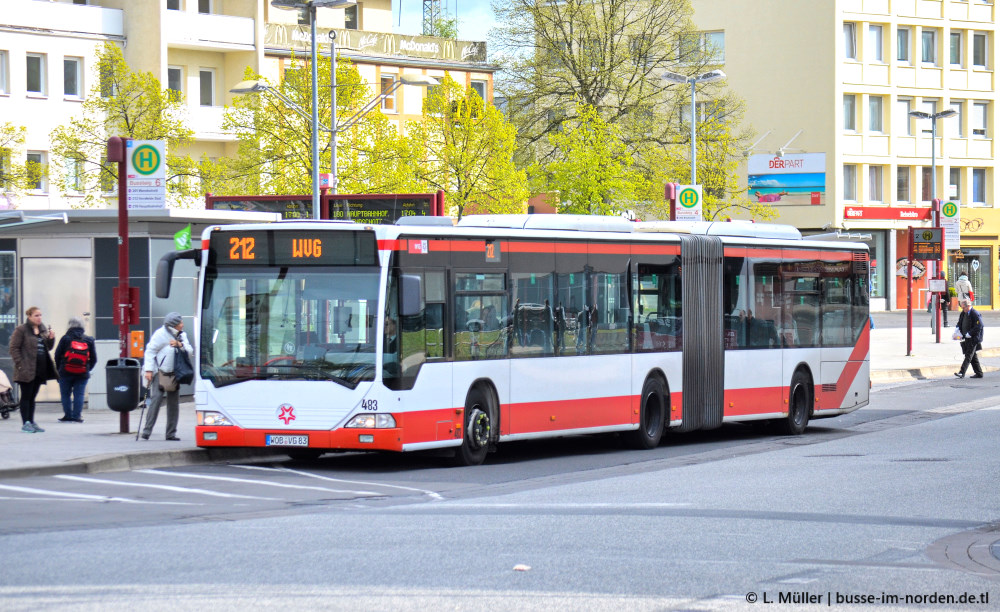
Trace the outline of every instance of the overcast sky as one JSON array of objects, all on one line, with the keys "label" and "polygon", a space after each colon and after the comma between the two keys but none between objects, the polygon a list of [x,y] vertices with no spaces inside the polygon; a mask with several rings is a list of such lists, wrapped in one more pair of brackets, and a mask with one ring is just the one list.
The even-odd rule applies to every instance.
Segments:
[{"label": "overcast sky", "polygon": [[[457,13],[459,21],[459,39],[474,41],[487,41],[490,28],[493,27],[494,21],[490,0],[441,0],[442,13],[453,16]],[[422,22],[423,0],[396,0],[393,7],[393,23],[394,31],[401,34],[422,34]]]}]

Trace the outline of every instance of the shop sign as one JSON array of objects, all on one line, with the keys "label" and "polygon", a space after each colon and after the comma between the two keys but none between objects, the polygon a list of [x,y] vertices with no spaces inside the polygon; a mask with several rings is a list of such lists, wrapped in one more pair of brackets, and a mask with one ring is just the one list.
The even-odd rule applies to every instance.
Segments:
[{"label": "shop sign", "polygon": [[925,221],[931,219],[931,209],[927,207],[896,207],[874,206],[844,206],[844,220],[893,220],[916,221]]}]

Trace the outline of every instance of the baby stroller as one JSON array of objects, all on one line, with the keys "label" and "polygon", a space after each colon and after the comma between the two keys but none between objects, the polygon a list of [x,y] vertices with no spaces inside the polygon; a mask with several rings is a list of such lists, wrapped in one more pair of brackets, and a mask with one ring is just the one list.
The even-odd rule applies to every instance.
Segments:
[{"label": "baby stroller", "polygon": [[7,420],[10,416],[10,412],[18,410],[19,405],[14,396],[11,383],[7,375],[0,369],[0,417]]}]

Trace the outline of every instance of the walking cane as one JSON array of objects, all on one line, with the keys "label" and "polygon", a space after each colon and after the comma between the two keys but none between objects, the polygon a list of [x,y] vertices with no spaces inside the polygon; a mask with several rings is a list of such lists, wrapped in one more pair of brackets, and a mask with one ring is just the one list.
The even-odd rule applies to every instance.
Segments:
[{"label": "walking cane", "polygon": [[135,440],[138,441],[143,425],[143,414],[149,402],[149,394],[150,396],[149,385],[142,387],[143,391],[140,398],[140,403],[141,407],[140,416],[137,427],[137,431]]}]

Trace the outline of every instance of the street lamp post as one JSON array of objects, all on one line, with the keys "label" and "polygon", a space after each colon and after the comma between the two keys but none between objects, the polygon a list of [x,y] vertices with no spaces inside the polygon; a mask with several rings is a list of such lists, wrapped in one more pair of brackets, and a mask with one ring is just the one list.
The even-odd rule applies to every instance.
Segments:
[{"label": "street lamp post", "polygon": [[[931,160],[931,189],[930,198],[933,206],[936,199],[936,126],[937,120],[954,116],[958,113],[953,108],[935,113],[928,113],[920,111],[910,111],[908,115],[920,119],[930,119],[932,123]],[[933,323],[936,335],[936,342],[940,344],[940,299],[934,299]],[[933,210],[934,217],[932,221],[934,226],[940,226],[940,208]],[[943,278],[942,270],[934,270],[933,278]],[[908,284],[912,282],[912,275],[908,280]],[[908,327],[913,327],[911,323]],[[928,278],[932,277],[929,273]]]},{"label": "street lamp post", "polygon": [[663,76],[664,79],[677,84],[691,84],[691,90],[691,176],[690,180],[692,185],[697,185],[696,155],[697,157],[696,144],[696,86],[700,83],[706,83],[718,81],[727,77],[722,70],[714,70],[698,76],[689,77],[671,72],[666,72]]}]

